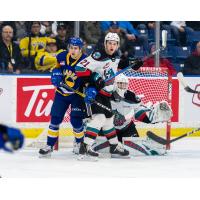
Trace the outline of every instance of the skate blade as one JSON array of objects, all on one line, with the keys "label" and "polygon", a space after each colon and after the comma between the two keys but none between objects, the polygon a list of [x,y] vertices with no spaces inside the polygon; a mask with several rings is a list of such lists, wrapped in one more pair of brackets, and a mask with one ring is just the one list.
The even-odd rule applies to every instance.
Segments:
[{"label": "skate blade", "polygon": [[73,154],[78,155],[79,155],[79,152],[73,151],[72,152]]},{"label": "skate blade", "polygon": [[39,158],[48,158],[46,159],[51,158],[51,154],[45,155],[39,154]]},{"label": "skate blade", "polygon": [[130,159],[130,155],[124,156],[113,154],[111,154],[111,158],[122,159]]},{"label": "skate blade", "polygon": [[98,161],[98,157],[96,157],[85,155],[79,155],[77,159],[79,161],[86,161],[97,162]]}]

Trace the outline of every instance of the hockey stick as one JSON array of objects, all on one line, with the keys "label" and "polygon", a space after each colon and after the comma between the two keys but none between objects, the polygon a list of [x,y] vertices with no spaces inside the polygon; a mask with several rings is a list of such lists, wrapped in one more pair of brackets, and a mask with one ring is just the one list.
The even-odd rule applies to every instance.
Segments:
[{"label": "hockey stick", "polygon": [[181,83],[185,90],[186,91],[189,93],[191,93],[196,94],[194,93],[200,94],[200,91],[192,90],[194,89],[190,88],[185,80],[183,75],[182,72],[179,72],[177,75],[177,77],[180,83]]},{"label": "hockey stick", "polygon": [[[60,83],[61,87],[62,87],[71,91],[75,93],[84,98],[87,96],[85,94],[80,92],[80,91],[74,89],[65,84],[65,83],[62,82]],[[94,103],[100,107],[110,112],[112,112],[112,110],[106,106],[102,104],[95,100],[94,100],[90,103]]]},{"label": "hockey stick", "polygon": [[[168,31],[164,30],[162,32],[162,45],[161,47],[150,54],[143,59],[141,60],[144,61],[152,57],[162,50],[164,50],[166,48],[167,40],[167,32]],[[117,72],[117,73],[110,77],[105,80],[106,84],[108,82],[120,74],[123,73],[128,70],[132,68],[132,65],[133,67],[135,63],[133,62],[132,64],[125,68]]]},{"label": "hockey stick", "polygon": [[198,129],[195,129],[192,131],[186,133],[180,136],[170,140],[169,141],[157,135],[150,131],[147,131],[147,136],[151,139],[159,143],[164,145],[171,144],[171,143],[176,141],[182,138],[186,137],[195,133],[199,131],[200,131],[200,128],[196,128]]}]

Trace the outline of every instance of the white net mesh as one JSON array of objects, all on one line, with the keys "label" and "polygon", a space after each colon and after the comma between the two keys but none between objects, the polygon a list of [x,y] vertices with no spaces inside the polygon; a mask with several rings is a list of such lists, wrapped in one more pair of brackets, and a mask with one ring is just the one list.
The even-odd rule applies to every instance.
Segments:
[{"label": "white net mesh", "polygon": [[154,103],[158,101],[164,100],[168,101],[168,74],[166,70],[167,69],[157,68],[141,68],[140,70],[136,71],[130,70],[124,73],[125,75],[129,77],[129,89],[133,91],[138,95],[142,94],[143,96],[144,94],[143,102],[146,103],[150,101]]}]

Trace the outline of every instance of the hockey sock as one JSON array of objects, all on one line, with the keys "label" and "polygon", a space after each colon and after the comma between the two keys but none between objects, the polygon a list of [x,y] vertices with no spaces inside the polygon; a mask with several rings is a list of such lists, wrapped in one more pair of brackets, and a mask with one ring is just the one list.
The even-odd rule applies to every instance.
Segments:
[{"label": "hockey sock", "polygon": [[87,127],[85,134],[84,142],[89,145],[92,145],[96,139],[97,136],[100,130],[90,127]]},{"label": "hockey sock", "polygon": [[73,128],[73,132],[75,137],[75,142],[78,143],[83,142],[84,137],[84,133],[83,129],[85,128],[81,127],[79,128]]},{"label": "hockey sock", "polygon": [[104,130],[102,131],[105,136],[108,140],[110,144],[118,144],[118,140],[115,128],[112,128],[108,130]]},{"label": "hockey sock", "polygon": [[49,127],[47,141],[47,145],[50,146],[54,146],[57,141],[59,133],[59,125],[56,125],[50,124]]}]

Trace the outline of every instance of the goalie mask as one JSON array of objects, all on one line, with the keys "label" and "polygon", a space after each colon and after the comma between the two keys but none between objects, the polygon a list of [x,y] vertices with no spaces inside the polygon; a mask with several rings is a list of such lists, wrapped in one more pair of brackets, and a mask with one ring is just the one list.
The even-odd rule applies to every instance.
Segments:
[{"label": "goalie mask", "polygon": [[124,97],[124,95],[128,89],[128,80],[127,76],[123,75],[125,74],[122,74],[118,75],[115,79],[115,83],[116,91],[120,97],[121,96],[123,99]]}]

